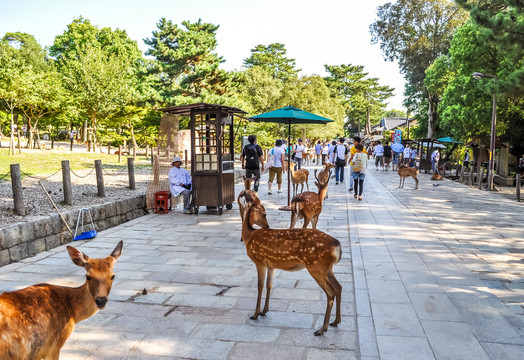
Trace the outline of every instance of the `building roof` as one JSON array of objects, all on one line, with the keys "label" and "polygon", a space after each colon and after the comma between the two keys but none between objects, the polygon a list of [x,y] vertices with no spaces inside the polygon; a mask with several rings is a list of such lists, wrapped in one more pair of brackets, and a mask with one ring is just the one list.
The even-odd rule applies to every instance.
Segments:
[{"label": "building roof", "polygon": [[159,109],[159,111],[166,113],[180,115],[190,115],[192,110],[198,111],[213,110],[218,110],[232,115],[247,114],[246,112],[238,108],[227,106],[214,104],[202,103],[195,103],[193,104],[176,106]]},{"label": "building roof", "polygon": [[[403,127],[406,126],[406,118],[398,117],[391,117],[387,118],[382,118],[380,124],[380,126],[384,128],[384,130],[393,130],[399,127]],[[409,123],[411,123],[417,119],[415,118],[409,118]]]}]

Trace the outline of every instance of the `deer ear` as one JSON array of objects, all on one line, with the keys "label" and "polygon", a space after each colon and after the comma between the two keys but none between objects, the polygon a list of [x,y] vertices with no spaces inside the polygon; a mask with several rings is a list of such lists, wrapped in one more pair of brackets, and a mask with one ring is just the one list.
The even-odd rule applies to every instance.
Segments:
[{"label": "deer ear", "polygon": [[82,267],[86,267],[85,266],[89,260],[88,256],[84,254],[79,250],[70,246],[67,246],[67,250],[71,259],[75,265]]},{"label": "deer ear", "polygon": [[113,251],[110,256],[116,259],[117,260],[120,256],[122,252],[123,245],[123,241],[121,240],[117,245]]}]

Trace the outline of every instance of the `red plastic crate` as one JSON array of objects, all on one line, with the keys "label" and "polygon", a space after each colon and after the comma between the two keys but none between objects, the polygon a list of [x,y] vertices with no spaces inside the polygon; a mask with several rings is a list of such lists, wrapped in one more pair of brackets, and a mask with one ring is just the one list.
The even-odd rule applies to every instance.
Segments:
[{"label": "red plastic crate", "polygon": [[168,213],[169,206],[170,192],[168,191],[160,191],[155,193],[155,213],[159,213],[163,214]]}]

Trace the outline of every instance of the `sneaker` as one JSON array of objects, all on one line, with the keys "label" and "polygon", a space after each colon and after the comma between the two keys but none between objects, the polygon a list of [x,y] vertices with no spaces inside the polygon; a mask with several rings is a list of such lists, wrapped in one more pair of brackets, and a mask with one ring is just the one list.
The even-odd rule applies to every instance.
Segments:
[{"label": "sneaker", "polygon": [[351,192],[353,191],[353,188],[349,188],[348,191]]},{"label": "sneaker", "polygon": [[191,210],[187,209],[189,210],[184,210],[184,212],[182,213],[187,214],[192,214]]},{"label": "sneaker", "polygon": [[380,169],[376,168],[376,172],[377,171]]},{"label": "sneaker", "polygon": [[340,184],[338,183],[340,182],[336,182],[336,185]]},{"label": "sneaker", "polygon": [[282,190],[280,189],[277,190],[278,193],[282,193]]},{"label": "sneaker", "polygon": [[271,195],[273,193],[270,191],[268,191],[268,194]]}]

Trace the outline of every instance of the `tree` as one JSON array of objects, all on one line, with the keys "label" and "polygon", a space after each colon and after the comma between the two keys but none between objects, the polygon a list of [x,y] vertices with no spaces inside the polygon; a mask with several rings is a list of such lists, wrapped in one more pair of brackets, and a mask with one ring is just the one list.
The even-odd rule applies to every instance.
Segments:
[{"label": "tree", "polygon": [[271,74],[273,78],[282,80],[283,81],[290,79],[288,78],[296,77],[301,70],[295,68],[296,66],[295,59],[286,57],[287,51],[284,44],[278,43],[274,43],[266,46],[259,44],[253,49],[251,49],[251,57],[244,59],[244,65],[246,68],[250,68],[258,66],[264,68]]},{"label": "tree", "polygon": [[150,47],[145,54],[150,55],[156,59],[154,66],[150,68],[150,73],[156,76],[156,88],[163,102],[173,104],[200,101],[207,102],[224,103],[221,99],[227,92],[230,85],[230,79],[227,73],[218,67],[225,60],[214,52],[217,46],[216,33],[219,26],[208,23],[203,23],[200,18],[195,24],[188,21],[182,22],[183,28],[162,17],[157,25],[158,30],[154,31],[151,38],[144,39],[145,43]]},{"label": "tree", "polygon": [[377,20],[369,27],[372,35],[372,43],[379,43],[385,58],[390,61],[398,60],[400,68],[411,88],[407,94],[411,96],[421,96],[427,100],[428,108],[428,137],[432,137],[437,126],[437,115],[438,97],[427,89],[424,84],[425,71],[433,62],[436,58],[447,53],[449,48],[454,31],[467,20],[468,13],[452,2],[445,0],[399,0],[395,3],[387,3],[379,7],[377,11]]}]

